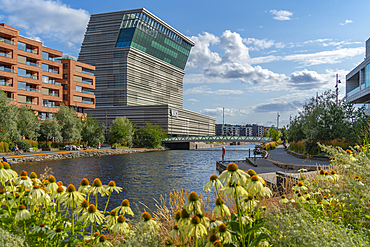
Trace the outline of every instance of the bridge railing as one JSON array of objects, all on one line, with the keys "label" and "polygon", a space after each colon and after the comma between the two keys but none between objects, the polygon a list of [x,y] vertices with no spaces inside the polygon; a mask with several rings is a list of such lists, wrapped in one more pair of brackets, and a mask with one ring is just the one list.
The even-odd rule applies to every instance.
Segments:
[{"label": "bridge railing", "polygon": [[265,142],[271,142],[273,138],[269,137],[265,137],[237,136],[224,136],[226,137],[218,136],[194,136],[190,137],[171,137],[163,139],[162,138],[162,142]]}]

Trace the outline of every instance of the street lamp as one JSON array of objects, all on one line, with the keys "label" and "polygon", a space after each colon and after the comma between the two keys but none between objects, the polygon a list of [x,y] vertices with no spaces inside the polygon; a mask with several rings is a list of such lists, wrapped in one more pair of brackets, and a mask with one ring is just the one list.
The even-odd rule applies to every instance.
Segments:
[{"label": "street lamp", "polygon": [[339,80],[338,79],[338,74],[336,74],[336,87],[335,85],[336,91],[336,104],[338,104],[338,92],[339,94],[338,90],[339,92],[338,88],[338,84],[342,82]]}]

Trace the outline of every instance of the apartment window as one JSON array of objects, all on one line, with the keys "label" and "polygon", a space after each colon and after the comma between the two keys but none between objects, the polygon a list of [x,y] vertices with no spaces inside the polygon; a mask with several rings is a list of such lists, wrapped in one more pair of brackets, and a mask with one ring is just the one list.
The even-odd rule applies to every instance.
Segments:
[{"label": "apartment window", "polygon": [[82,87],[80,86],[76,86],[76,92],[82,92]]},{"label": "apartment window", "polygon": [[18,68],[18,76],[23,76],[24,78],[27,74],[27,71],[24,69]]},{"label": "apartment window", "polygon": [[21,50],[26,51],[26,44],[21,42],[18,42],[18,49]]},{"label": "apartment window", "polygon": [[42,52],[42,58],[48,60],[49,60],[49,53],[45,52]]},{"label": "apartment window", "polygon": [[63,95],[63,100],[67,100],[68,99],[68,95],[66,94]]},{"label": "apartment window", "polygon": [[63,89],[67,90],[68,89],[68,85],[67,84],[63,84]]},{"label": "apartment window", "polygon": [[67,69],[68,68],[68,64],[66,63],[63,64],[63,69]]},{"label": "apartment window", "polygon": [[68,74],[63,74],[63,79],[68,79]]},{"label": "apartment window", "polygon": [[49,65],[45,64],[42,64],[42,69],[43,71],[47,71],[48,73],[49,69]]},{"label": "apartment window", "polygon": [[42,82],[47,83],[49,83],[49,77],[47,76],[42,76]]},{"label": "apartment window", "polygon": [[24,82],[18,82],[18,89],[22,90],[26,90],[26,83]]}]

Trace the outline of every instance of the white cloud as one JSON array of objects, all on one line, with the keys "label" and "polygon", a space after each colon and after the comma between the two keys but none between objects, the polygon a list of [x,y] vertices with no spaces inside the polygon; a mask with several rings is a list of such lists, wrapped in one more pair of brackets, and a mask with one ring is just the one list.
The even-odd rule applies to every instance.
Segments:
[{"label": "white cloud", "polygon": [[271,46],[275,46],[277,48],[284,48],[285,45],[281,42],[277,42],[277,44],[274,40],[260,39],[250,38],[246,38],[242,40],[244,41],[243,42],[248,45],[248,44],[252,44],[256,47],[249,47],[249,50],[255,50],[259,51],[261,49],[267,49],[273,47]]},{"label": "white cloud", "polygon": [[40,36],[43,38],[49,38],[63,42],[63,43],[68,42],[78,43],[82,42],[86,26],[90,16],[87,10],[81,9],[74,9],[65,4],[60,1],[42,0],[0,0],[0,10],[7,14],[6,23],[17,28],[21,28],[25,29],[28,36]]},{"label": "white cloud", "polygon": [[278,11],[274,9],[275,10],[270,10],[270,14],[271,12],[274,16],[273,18],[280,21],[291,20],[290,16],[294,15],[292,14],[294,13],[284,10],[280,10]]},{"label": "white cloud", "polygon": [[39,42],[43,42],[41,38],[37,36],[38,37],[30,37],[31,40],[34,40]]},{"label": "white cloud", "polygon": [[199,100],[195,99],[189,99],[186,101],[193,102],[199,102]]},{"label": "white cloud", "polygon": [[284,57],[283,60],[292,61],[296,61],[305,66],[308,66],[324,64],[332,64],[339,63],[344,59],[353,57],[364,53],[365,49],[364,47],[360,47],[356,48],[345,48],[329,51],[324,51],[315,53],[305,54],[301,54],[289,55]]},{"label": "white cloud", "polygon": [[345,20],[345,23],[340,23],[340,25],[344,25],[354,22],[351,20]]},{"label": "white cloud", "polygon": [[213,95],[239,95],[244,93],[243,91],[239,90],[232,90],[220,89],[212,91],[211,88],[210,88],[206,86],[198,86],[200,87],[196,87],[185,90],[184,95],[194,94]]},{"label": "white cloud", "polygon": [[[244,116],[250,113],[248,112],[250,111],[243,109],[237,109],[229,108],[225,108],[224,111],[225,116],[230,116],[234,117],[239,116]],[[206,109],[200,110],[201,113],[212,116],[222,116],[223,114],[223,108],[220,107],[216,108]]]}]

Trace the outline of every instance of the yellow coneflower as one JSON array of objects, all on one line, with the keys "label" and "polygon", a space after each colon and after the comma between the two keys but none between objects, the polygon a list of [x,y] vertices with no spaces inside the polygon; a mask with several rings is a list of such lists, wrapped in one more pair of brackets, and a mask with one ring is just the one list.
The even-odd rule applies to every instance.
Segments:
[{"label": "yellow coneflower", "polygon": [[250,211],[252,210],[257,206],[258,202],[259,201],[255,200],[254,196],[251,194],[249,195],[243,200],[242,205],[242,206],[244,210],[248,210]]},{"label": "yellow coneflower", "polygon": [[153,219],[149,212],[143,212],[140,219],[141,223],[140,221],[141,228],[142,226],[144,230],[148,230],[152,231],[158,229],[159,227],[158,221],[154,220]]},{"label": "yellow coneflower", "polygon": [[305,191],[309,189],[305,186],[304,185],[302,182],[299,182],[297,187],[295,188],[300,191]]},{"label": "yellow coneflower", "polygon": [[71,207],[77,207],[84,199],[84,197],[80,192],[76,191],[76,190],[73,184],[70,184],[67,188],[66,192],[63,195],[62,199],[61,199],[65,206],[66,205],[67,205]]},{"label": "yellow coneflower", "polygon": [[84,178],[83,178],[80,183],[80,185],[78,189],[78,191],[84,194],[87,194],[89,190],[90,187],[88,179]]},{"label": "yellow coneflower", "polygon": [[46,233],[50,228],[49,226],[42,223],[38,226],[34,227],[31,231],[31,232],[38,233]]},{"label": "yellow coneflower", "polygon": [[23,220],[27,220],[31,218],[31,215],[29,211],[28,211],[24,205],[19,205],[18,207],[18,211],[15,216],[15,220],[18,221]]},{"label": "yellow coneflower", "polygon": [[227,226],[223,223],[218,226],[218,233],[216,234],[218,238],[222,243],[223,244],[227,244],[231,242],[231,235],[229,231],[228,230]]},{"label": "yellow coneflower", "polygon": [[215,215],[215,217],[229,216],[231,215],[229,209],[225,204],[224,200],[222,198],[218,197],[217,196],[215,203],[216,206],[215,207],[212,212],[212,215]]},{"label": "yellow coneflower", "polygon": [[96,247],[109,247],[113,246],[111,242],[108,241],[106,236],[105,235],[101,235],[98,240]]},{"label": "yellow coneflower", "polygon": [[182,209],[181,213],[181,217],[178,222],[179,222],[178,224],[180,228],[185,229],[190,223],[190,215],[187,211],[186,209]]},{"label": "yellow coneflower", "polygon": [[201,212],[201,203],[200,203],[198,194],[196,192],[192,191],[189,195],[188,197],[188,201],[187,203],[183,205],[183,209],[186,209],[188,213],[195,212],[193,213],[200,212]]},{"label": "yellow coneflower", "polygon": [[62,201],[64,196],[65,190],[62,186],[58,186],[58,187],[56,191],[56,192],[52,198],[57,200],[58,201]]},{"label": "yellow coneflower", "polygon": [[55,194],[58,187],[60,187],[56,184],[56,180],[55,177],[51,175],[48,179],[48,183],[46,187],[46,188],[49,194],[50,193],[52,195],[54,195]]},{"label": "yellow coneflower", "polygon": [[121,187],[116,186],[116,183],[113,181],[111,181],[107,184],[109,185],[103,185],[103,186],[108,192],[113,193],[111,192],[116,192],[118,193],[122,191],[124,189]]},{"label": "yellow coneflower", "polygon": [[223,186],[217,175],[214,174],[210,176],[210,180],[204,185],[203,190],[208,191],[210,191],[212,187],[213,186],[218,188],[222,188]]},{"label": "yellow coneflower", "polygon": [[22,185],[27,189],[31,189],[33,186],[32,180],[27,176],[20,176],[19,179],[16,180],[16,184],[18,185]]},{"label": "yellow coneflower", "polygon": [[32,189],[30,190],[29,197],[30,202],[37,205],[38,204],[46,204],[50,202],[50,197],[46,193],[41,187],[40,185],[34,185]]},{"label": "yellow coneflower", "polygon": [[123,215],[128,214],[134,216],[134,214],[131,209],[130,206],[129,200],[125,199],[121,202],[121,205],[120,206],[115,208],[114,210],[118,212],[118,213]]},{"label": "yellow coneflower", "polygon": [[89,203],[87,200],[83,200],[80,205],[76,208],[75,213],[77,215],[79,215],[82,210],[83,215],[86,212],[90,204]]},{"label": "yellow coneflower", "polygon": [[9,178],[10,179],[17,178],[18,176],[18,175],[15,171],[11,169],[10,165],[6,162],[3,162],[3,165],[6,173],[7,171]]},{"label": "yellow coneflower", "polygon": [[62,227],[58,226],[57,228],[56,226],[56,229],[49,230],[48,234],[48,238],[52,240],[63,240],[66,235],[66,233],[64,233]]},{"label": "yellow coneflower", "polygon": [[175,247],[173,240],[171,238],[167,238],[165,241],[165,246]]},{"label": "yellow coneflower", "polygon": [[207,231],[206,227],[202,224],[201,225],[201,221],[199,217],[195,215],[196,216],[193,216],[191,220],[191,224],[186,227],[185,232],[188,236],[193,236],[197,238],[202,237],[205,235],[207,235]]},{"label": "yellow coneflower", "polygon": [[5,183],[7,181],[11,179],[11,178],[4,168],[4,166],[2,162],[0,162],[0,181],[1,183]]},{"label": "yellow coneflower", "polygon": [[181,218],[181,211],[179,210],[177,211],[176,212],[174,216],[174,220],[175,220],[173,224],[173,225],[178,224],[178,223]]},{"label": "yellow coneflower", "polygon": [[105,217],[107,224],[109,228],[113,226],[115,224],[118,217],[117,211],[113,210],[111,210],[109,214]]},{"label": "yellow coneflower", "polygon": [[327,196],[324,196],[321,202],[322,205],[330,205],[330,201]]},{"label": "yellow coneflower", "polygon": [[95,197],[98,193],[103,197],[107,194],[107,190],[103,187],[101,180],[98,178],[96,178],[93,182],[92,186],[88,189],[89,193],[92,193]]},{"label": "yellow coneflower", "polygon": [[115,224],[111,227],[111,230],[115,233],[127,233],[131,230],[130,229],[129,225],[125,222],[125,219],[121,214],[117,219]]},{"label": "yellow coneflower", "polygon": [[173,226],[171,231],[170,231],[169,235],[172,239],[176,239],[176,237],[180,237],[179,236],[183,234],[181,233],[178,225],[178,224],[174,224],[174,226]]},{"label": "yellow coneflower", "polygon": [[362,186],[365,185],[361,182],[361,178],[359,176],[355,176],[354,180],[358,183],[357,184]]},{"label": "yellow coneflower", "polygon": [[253,175],[250,180],[246,188],[249,193],[253,195],[257,195],[257,193],[262,191],[263,189],[263,185],[260,179],[257,175]]},{"label": "yellow coneflower", "polygon": [[202,224],[207,228],[208,228],[210,223],[210,219],[209,218],[205,216],[204,212],[199,212],[195,215],[198,216],[200,219]]},{"label": "yellow coneflower", "polygon": [[247,182],[250,177],[250,175],[239,169],[238,170],[238,165],[234,163],[229,163],[225,171],[219,176],[219,180],[220,180],[226,184],[227,184],[230,182],[232,183],[230,184],[235,184],[239,182],[240,184],[244,186]]},{"label": "yellow coneflower", "polygon": [[239,183],[235,183],[233,184],[230,182],[228,182],[226,186],[219,191],[223,191],[226,195],[233,197],[239,197],[244,195],[248,195],[248,193]]},{"label": "yellow coneflower", "polygon": [[87,220],[92,223],[102,224],[104,221],[104,215],[97,209],[95,205],[91,204],[90,204],[86,212],[85,211],[81,217],[80,217],[79,221],[83,221]]},{"label": "yellow coneflower", "polygon": [[281,199],[279,202],[280,203],[285,203],[283,204],[289,203],[289,201],[284,194],[283,196],[282,194]]},{"label": "yellow coneflower", "polygon": [[262,197],[266,197],[266,196],[270,198],[272,195],[272,191],[267,187],[266,182],[261,183],[263,184],[263,189],[260,193],[260,194]]},{"label": "yellow coneflower", "polygon": [[210,218],[210,222],[209,229],[212,230],[217,229],[219,225],[223,223],[223,222],[216,219],[217,218],[212,218],[211,220]]}]

